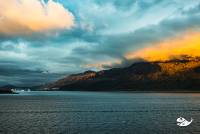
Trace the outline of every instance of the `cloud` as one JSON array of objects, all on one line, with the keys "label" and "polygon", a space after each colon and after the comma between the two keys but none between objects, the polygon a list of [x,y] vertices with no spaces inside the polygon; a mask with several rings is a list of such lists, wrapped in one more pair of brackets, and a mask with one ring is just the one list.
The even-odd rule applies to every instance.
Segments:
[{"label": "cloud", "polygon": [[[155,7],[150,7],[148,8],[155,11],[159,9],[159,12],[167,12],[168,16],[164,18],[160,17],[162,18],[160,22],[155,24],[151,24],[147,23],[143,26],[135,30],[129,23],[133,23],[135,21],[126,19],[126,23],[129,28],[126,32],[121,32],[116,34],[113,30],[111,34],[105,34],[101,32],[102,30],[101,28],[97,28],[92,32],[85,32],[79,35],[82,35],[78,38],[87,41],[97,45],[92,45],[88,43],[90,47],[85,47],[75,48],[72,50],[72,54],[77,56],[80,59],[84,60],[88,59],[86,65],[90,65],[89,67],[93,66],[99,69],[119,66],[130,65],[132,60],[126,58],[127,53],[133,53],[143,49],[157,44],[162,41],[167,39],[171,39],[175,38],[185,32],[190,31],[198,32],[200,30],[199,17],[198,10],[194,10],[197,12],[189,12],[188,9],[192,10],[192,8],[196,8],[199,4],[195,3],[190,3],[186,2],[185,5],[178,5],[172,2],[167,6],[168,1],[163,1],[159,3],[162,4]],[[146,14],[148,16],[152,13],[145,14],[146,9],[142,10],[144,11],[139,10],[136,14],[141,14],[141,19],[142,19],[145,24],[146,20],[142,18],[146,18]],[[123,27],[123,25],[120,25],[123,20],[116,20],[114,24],[108,21],[105,21],[114,26],[119,23],[118,28]],[[116,16],[120,16],[116,13],[124,12],[123,14],[129,13],[130,10],[125,11],[115,12]],[[171,7],[174,7],[173,12],[171,12]],[[163,11],[163,6],[166,6]],[[157,16],[159,20],[159,13]],[[95,13],[94,11],[89,13]],[[106,13],[105,16],[108,14],[110,13]],[[104,28],[108,31],[109,29]],[[119,65],[119,60],[121,62]]]},{"label": "cloud", "polygon": [[71,12],[70,12],[66,9],[59,3],[52,0],[50,0],[46,3],[42,0],[9,0],[3,1],[5,0],[0,0],[0,34],[7,35],[15,35],[20,34],[24,35],[29,34],[33,32],[41,32],[49,30],[66,29],[67,29],[71,28],[74,24],[74,17]]},{"label": "cloud", "polygon": [[0,86],[7,84],[12,84],[21,86],[34,85],[38,85],[43,84],[50,81],[55,81],[57,79],[61,78],[62,75],[60,74],[44,72],[44,71],[37,69],[39,70],[24,69],[24,68],[19,66],[17,63],[15,64],[1,63],[0,66],[0,72],[1,70],[0,77]]},{"label": "cloud", "polygon": [[171,58],[179,57],[183,55],[187,55],[191,57],[193,57],[200,56],[200,34],[199,32],[195,33],[188,32],[190,33],[186,33],[177,38],[168,40],[161,41],[160,43],[154,44],[152,46],[148,47],[145,48],[135,52],[128,53],[126,56],[129,60],[130,59],[137,57],[143,58],[150,61],[164,60],[168,60]]}]

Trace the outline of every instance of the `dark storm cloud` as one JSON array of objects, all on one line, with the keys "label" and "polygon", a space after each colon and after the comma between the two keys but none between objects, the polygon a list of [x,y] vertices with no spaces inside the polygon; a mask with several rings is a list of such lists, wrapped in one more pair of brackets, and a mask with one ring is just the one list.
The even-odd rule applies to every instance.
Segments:
[{"label": "dark storm cloud", "polygon": [[65,75],[63,74],[50,73],[40,70],[32,70],[20,68],[20,67],[16,65],[8,64],[4,63],[3,65],[1,62],[0,67],[0,79],[1,77],[0,85],[11,84],[16,84],[22,86],[32,85],[36,85],[43,84],[47,82],[57,80],[55,79],[62,78],[60,77]]}]

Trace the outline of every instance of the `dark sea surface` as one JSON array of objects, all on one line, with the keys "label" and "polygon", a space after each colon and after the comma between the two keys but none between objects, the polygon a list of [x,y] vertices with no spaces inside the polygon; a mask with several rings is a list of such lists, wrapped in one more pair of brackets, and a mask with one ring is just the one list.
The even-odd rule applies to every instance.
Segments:
[{"label": "dark sea surface", "polygon": [[[123,92],[67,92],[69,91],[61,92],[45,92],[23,92],[19,94],[5,95],[0,95],[0,134],[190,134],[200,134],[200,93],[145,93]],[[179,127],[176,123],[176,119],[181,116],[189,120],[193,117],[194,121],[189,126],[185,127]]]}]

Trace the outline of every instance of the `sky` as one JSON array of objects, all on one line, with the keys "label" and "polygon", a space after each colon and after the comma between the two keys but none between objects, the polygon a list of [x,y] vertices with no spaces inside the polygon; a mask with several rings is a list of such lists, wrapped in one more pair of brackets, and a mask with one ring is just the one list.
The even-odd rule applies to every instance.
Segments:
[{"label": "sky", "polygon": [[138,60],[165,60],[180,55],[200,56],[200,0],[108,0],[5,0],[0,0],[0,85],[4,85],[11,84],[21,86],[33,86],[43,84],[57,80],[71,74],[83,72],[87,70],[92,70],[96,71],[116,67],[124,67],[129,65]]}]

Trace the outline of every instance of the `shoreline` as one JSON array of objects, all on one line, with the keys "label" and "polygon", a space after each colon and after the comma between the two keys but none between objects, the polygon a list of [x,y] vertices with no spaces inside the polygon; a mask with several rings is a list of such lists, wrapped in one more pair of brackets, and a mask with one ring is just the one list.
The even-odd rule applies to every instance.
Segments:
[{"label": "shoreline", "polygon": [[140,91],[126,90],[34,90],[32,91],[36,91],[41,92],[39,91],[48,92],[66,92],[64,91],[69,92],[69,91],[72,92],[123,92],[138,93],[200,93],[200,91],[155,91],[157,90],[151,91]]}]

